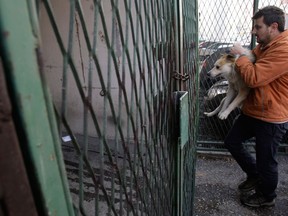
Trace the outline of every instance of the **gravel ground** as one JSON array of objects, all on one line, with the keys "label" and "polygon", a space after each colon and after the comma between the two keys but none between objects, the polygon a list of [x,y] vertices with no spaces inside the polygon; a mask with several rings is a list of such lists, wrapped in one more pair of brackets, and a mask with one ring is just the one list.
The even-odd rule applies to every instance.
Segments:
[{"label": "gravel ground", "polygon": [[194,216],[223,216],[231,215],[236,216],[254,216],[258,215],[263,216],[284,216],[288,215],[288,159],[287,155],[278,156],[279,166],[279,184],[277,190],[277,195],[275,207],[252,208],[246,207],[241,204],[239,199],[240,195],[237,189],[238,184],[245,179],[245,175],[234,160],[230,156],[224,155],[198,154],[198,158],[196,166],[196,175]]}]

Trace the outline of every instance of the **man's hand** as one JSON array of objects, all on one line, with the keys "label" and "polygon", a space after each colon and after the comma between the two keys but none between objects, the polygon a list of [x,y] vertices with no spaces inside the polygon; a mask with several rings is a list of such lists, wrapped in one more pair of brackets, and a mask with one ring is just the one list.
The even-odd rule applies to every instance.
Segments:
[{"label": "man's hand", "polygon": [[230,50],[231,53],[235,55],[240,55],[245,54],[245,48],[242,47],[240,43],[235,43],[231,49]]}]

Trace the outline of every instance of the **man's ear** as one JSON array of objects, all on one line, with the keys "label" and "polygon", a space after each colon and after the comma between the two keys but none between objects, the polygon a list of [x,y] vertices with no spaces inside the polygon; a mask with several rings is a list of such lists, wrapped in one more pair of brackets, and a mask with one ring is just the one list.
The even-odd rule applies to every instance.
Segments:
[{"label": "man's ear", "polygon": [[275,22],[271,24],[272,28],[272,29],[277,30],[278,30],[278,23]]}]

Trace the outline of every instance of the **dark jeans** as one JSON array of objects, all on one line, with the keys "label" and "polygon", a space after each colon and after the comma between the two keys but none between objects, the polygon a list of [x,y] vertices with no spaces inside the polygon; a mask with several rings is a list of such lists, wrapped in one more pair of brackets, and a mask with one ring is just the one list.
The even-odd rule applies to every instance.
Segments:
[{"label": "dark jeans", "polygon": [[[288,128],[288,123],[284,123],[278,124],[265,122],[242,114],[236,119],[232,128],[228,134],[225,140],[225,145],[239,165],[248,177],[259,176],[261,180],[261,183],[257,189],[259,189],[267,199],[272,199],[276,197],[275,189],[277,188],[278,180],[278,163],[276,159],[276,156],[279,144],[281,141],[283,136],[286,132]],[[251,155],[244,146],[242,142],[252,137],[256,137],[256,158]]]}]

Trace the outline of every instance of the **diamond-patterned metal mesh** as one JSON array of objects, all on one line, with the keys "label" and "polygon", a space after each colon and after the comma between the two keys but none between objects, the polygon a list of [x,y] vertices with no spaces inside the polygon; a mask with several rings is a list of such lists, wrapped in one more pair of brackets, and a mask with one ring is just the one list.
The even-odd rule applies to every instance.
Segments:
[{"label": "diamond-patterned metal mesh", "polygon": [[231,127],[235,118],[239,114],[239,110],[233,111],[226,120],[222,121],[217,116],[209,117],[204,116],[203,111],[212,111],[217,107],[224,96],[227,89],[227,82],[221,78],[215,79],[210,79],[206,74],[213,66],[216,60],[223,54],[228,52],[233,43],[238,42],[250,49],[252,40],[251,35],[253,11],[268,5],[275,5],[287,12],[288,1],[284,0],[245,0],[241,1],[233,0],[229,1],[213,0],[209,0],[205,1],[199,1],[199,41],[200,77],[200,90],[199,94],[200,112],[198,143],[199,149],[219,150],[223,151],[223,140]]},{"label": "diamond-patterned metal mesh", "polygon": [[[197,29],[197,5],[188,0],[183,1],[183,14],[179,13],[179,7],[172,1],[157,0],[141,1],[127,0],[117,1],[86,0],[54,1],[44,0],[38,2],[38,6],[42,43],[44,72],[53,96],[54,105],[59,121],[59,131],[61,135],[65,163],[75,210],[80,215],[172,215],[175,210],[175,159],[173,150],[174,142],[171,120],[173,115],[171,96],[181,86],[189,92],[191,106],[189,117],[192,123],[189,132],[189,143],[186,148],[185,159],[185,201],[184,207],[191,213],[193,197],[197,112],[198,77],[196,59]],[[181,41],[175,24],[183,15],[184,37]],[[183,61],[183,71],[177,68],[176,57],[182,55]],[[183,50],[176,49],[177,37],[183,44]],[[189,81],[184,81],[184,77],[189,77]]]}]

